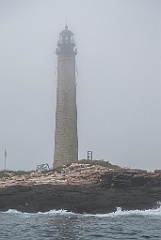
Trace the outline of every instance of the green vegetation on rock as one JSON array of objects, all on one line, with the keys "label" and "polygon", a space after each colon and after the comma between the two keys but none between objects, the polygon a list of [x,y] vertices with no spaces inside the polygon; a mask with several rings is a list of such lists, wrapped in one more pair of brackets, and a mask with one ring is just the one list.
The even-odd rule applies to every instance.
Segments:
[{"label": "green vegetation on rock", "polygon": [[104,167],[112,169],[116,169],[121,168],[119,166],[115,165],[112,164],[107,161],[101,160],[91,160],[81,159],[83,160],[79,160],[78,163],[90,164],[91,166],[95,165],[99,165]]},{"label": "green vegetation on rock", "polygon": [[5,178],[13,176],[19,176],[27,174],[29,174],[33,171],[24,171],[20,170],[16,171],[8,170],[2,170],[4,171],[0,171],[0,178],[6,177]]},{"label": "green vegetation on rock", "polygon": [[120,167],[116,165],[114,165],[108,162],[109,161],[99,160],[91,160],[83,159],[78,161],[72,162],[71,162],[62,166],[56,167],[58,168],[53,169],[53,171],[57,172],[61,172],[62,168],[69,167],[72,163],[85,164],[89,164],[91,166],[97,165],[112,169],[119,169]]},{"label": "green vegetation on rock", "polygon": [[[108,168],[112,169],[116,169],[120,168],[119,166],[115,165],[112,164],[107,161],[101,160],[91,160],[83,159],[81,160],[69,163],[65,165],[58,167],[57,168],[43,171],[41,172],[44,174],[51,172],[52,173],[53,171],[56,172],[60,173],[62,169],[62,168],[69,167],[72,163],[85,164],[89,164],[91,166],[98,165]],[[13,176],[20,176],[29,174],[34,171],[26,171],[18,170],[20,171],[2,170],[4,171],[0,171],[0,178],[5,178]]]}]

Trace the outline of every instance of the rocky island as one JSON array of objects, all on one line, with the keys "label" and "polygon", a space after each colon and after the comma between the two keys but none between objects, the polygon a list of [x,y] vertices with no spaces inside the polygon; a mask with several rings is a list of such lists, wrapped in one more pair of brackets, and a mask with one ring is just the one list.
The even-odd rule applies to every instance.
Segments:
[{"label": "rocky island", "polygon": [[53,171],[41,172],[33,171],[29,173],[15,174],[12,172],[7,172],[0,176],[0,211],[6,211],[9,209],[15,209],[24,212],[45,212],[54,209],[58,210],[61,209],[77,213],[90,213],[94,214],[99,213],[107,213],[116,211],[117,207],[120,207],[124,210],[140,209],[140,210],[158,207],[159,203],[161,200],[161,170],[156,170],[153,172],[148,172],[143,170],[135,169],[120,168],[116,166],[111,168],[97,164],[79,162],[73,163],[58,170]]}]

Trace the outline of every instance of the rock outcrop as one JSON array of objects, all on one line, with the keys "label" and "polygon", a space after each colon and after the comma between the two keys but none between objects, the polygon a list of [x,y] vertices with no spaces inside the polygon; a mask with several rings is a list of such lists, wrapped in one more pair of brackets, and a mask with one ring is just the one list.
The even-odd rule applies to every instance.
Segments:
[{"label": "rock outcrop", "polygon": [[15,176],[12,174],[8,174],[8,176],[0,179],[0,211],[5,211],[12,208],[20,211],[29,212],[48,211],[52,209],[64,209],[79,213],[104,213],[116,211],[116,207],[121,207],[126,210],[135,209],[146,209],[156,207],[161,199],[161,170],[157,170],[153,172],[149,172],[135,169],[125,169],[121,168],[115,169],[110,169],[97,165],[92,166],[88,164],[73,163],[68,167],[63,167],[60,173],[50,171],[45,174],[38,172],[32,172],[32,173],[20,176]]}]

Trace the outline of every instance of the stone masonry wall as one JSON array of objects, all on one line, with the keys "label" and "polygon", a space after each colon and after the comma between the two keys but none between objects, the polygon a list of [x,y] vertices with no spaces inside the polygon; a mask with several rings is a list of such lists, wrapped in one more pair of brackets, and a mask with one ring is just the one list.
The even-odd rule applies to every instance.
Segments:
[{"label": "stone masonry wall", "polygon": [[58,65],[57,88],[57,98],[56,119],[55,142],[54,164],[54,168],[70,162],[78,160],[78,151],[77,128],[77,115],[76,98],[76,94],[75,71],[75,55],[69,57],[65,56],[58,56]]}]

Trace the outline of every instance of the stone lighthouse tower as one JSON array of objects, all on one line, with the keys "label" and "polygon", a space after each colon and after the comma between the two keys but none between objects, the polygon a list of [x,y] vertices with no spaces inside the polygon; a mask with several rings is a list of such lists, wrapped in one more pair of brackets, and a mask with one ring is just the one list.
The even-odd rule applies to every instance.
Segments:
[{"label": "stone lighthouse tower", "polygon": [[73,36],[73,33],[69,30],[67,24],[64,29],[59,35],[59,40],[57,44],[56,55],[58,56],[57,61],[57,96],[56,117],[55,140],[54,162],[53,167],[55,168],[64,164],[78,160],[78,150],[77,127],[77,118],[76,95],[76,85],[75,62],[75,57],[77,53]]}]

